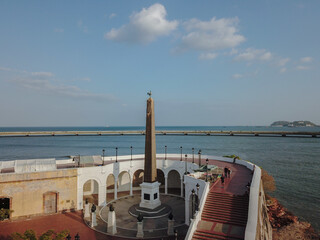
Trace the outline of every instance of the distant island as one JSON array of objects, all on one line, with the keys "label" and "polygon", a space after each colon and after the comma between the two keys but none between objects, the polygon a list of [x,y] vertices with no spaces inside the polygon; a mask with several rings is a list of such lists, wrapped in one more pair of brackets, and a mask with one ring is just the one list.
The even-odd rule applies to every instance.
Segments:
[{"label": "distant island", "polygon": [[275,127],[316,127],[317,125],[309,121],[295,121],[291,122],[287,121],[277,121],[273,122],[270,126]]}]

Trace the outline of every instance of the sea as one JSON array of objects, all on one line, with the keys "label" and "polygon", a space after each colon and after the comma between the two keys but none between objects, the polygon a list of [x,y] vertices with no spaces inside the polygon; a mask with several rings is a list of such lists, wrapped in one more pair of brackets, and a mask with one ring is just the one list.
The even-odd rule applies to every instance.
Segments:
[{"label": "sea", "polygon": [[[222,156],[234,154],[245,160],[255,163],[267,171],[274,177],[276,184],[276,189],[271,195],[275,197],[290,211],[304,221],[310,222],[316,230],[320,232],[320,137],[314,138],[310,137],[240,136],[230,136],[156,135],[157,153],[163,153],[166,145],[168,153],[180,153],[180,145],[184,154],[192,154],[192,147],[196,153],[201,149],[204,155]],[[130,154],[130,146],[133,146],[133,154],[144,154],[144,135],[113,135],[111,136],[52,136],[30,137],[0,137],[0,161],[42,158],[50,158],[63,159],[71,155],[102,155],[102,149],[105,149],[105,156],[115,155],[115,148],[118,147],[118,155],[125,155]],[[229,131],[320,131],[320,127],[296,127],[292,128],[282,127],[272,127],[258,126],[254,127],[234,126],[194,126],[184,127],[157,127],[156,130],[206,130]],[[11,127],[9,128],[0,128],[0,131],[84,131],[107,131],[144,130],[144,127]]]}]

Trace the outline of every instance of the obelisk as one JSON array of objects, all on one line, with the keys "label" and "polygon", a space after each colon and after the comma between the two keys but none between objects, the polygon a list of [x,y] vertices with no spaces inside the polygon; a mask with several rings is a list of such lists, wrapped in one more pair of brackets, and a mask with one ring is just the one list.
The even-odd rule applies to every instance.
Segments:
[{"label": "obelisk", "polygon": [[144,176],[144,181],[141,185],[141,198],[140,207],[148,208],[153,209],[161,205],[159,193],[159,188],[160,184],[157,180],[156,154],[155,124],[154,107],[154,102],[151,96],[151,91],[148,93],[149,97],[147,101],[146,121],[145,142],[145,153]]}]

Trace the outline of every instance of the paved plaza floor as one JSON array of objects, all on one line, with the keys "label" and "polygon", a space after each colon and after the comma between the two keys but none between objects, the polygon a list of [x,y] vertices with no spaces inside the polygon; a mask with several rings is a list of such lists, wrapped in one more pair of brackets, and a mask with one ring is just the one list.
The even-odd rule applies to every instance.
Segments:
[{"label": "paved plaza floor", "polygon": [[[129,209],[132,205],[139,204],[141,199],[141,195],[134,195],[132,196],[126,196],[116,200],[112,203],[115,209],[116,216],[117,232],[116,236],[127,237],[131,238],[136,236],[137,232],[137,218],[129,214]],[[185,235],[189,227],[183,223],[185,222],[184,215],[184,199],[178,196],[170,195],[160,195],[161,203],[167,204],[171,207],[175,222],[174,227],[178,231],[180,236]],[[168,237],[167,233],[168,227],[168,216],[164,216],[159,218],[144,218],[143,223],[144,232],[144,236],[148,238],[157,237]],[[102,208],[97,208],[97,220],[98,226],[94,227],[95,230],[106,233],[107,231],[107,222],[109,209],[109,205]],[[88,226],[90,224],[90,219],[86,218],[85,220]]]}]

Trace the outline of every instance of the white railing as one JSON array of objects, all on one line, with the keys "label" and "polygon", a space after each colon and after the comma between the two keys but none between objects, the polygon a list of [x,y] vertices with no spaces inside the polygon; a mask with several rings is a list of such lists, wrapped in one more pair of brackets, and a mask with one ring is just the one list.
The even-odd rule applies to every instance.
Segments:
[{"label": "white railing", "polygon": [[209,192],[210,187],[210,183],[208,182],[206,182],[206,184],[202,196],[201,194],[201,199],[199,205],[199,210],[195,213],[194,218],[195,219],[192,219],[186,236],[185,239],[186,240],[191,240],[199,222],[201,219],[202,212],[204,207],[207,196]]},{"label": "white railing", "polygon": [[257,227],[259,208],[258,203],[259,205],[259,192],[261,180],[261,169],[257,166],[255,164],[255,168],[251,184],[250,191],[249,199],[248,218],[245,233],[245,240],[254,240],[256,237]]}]

